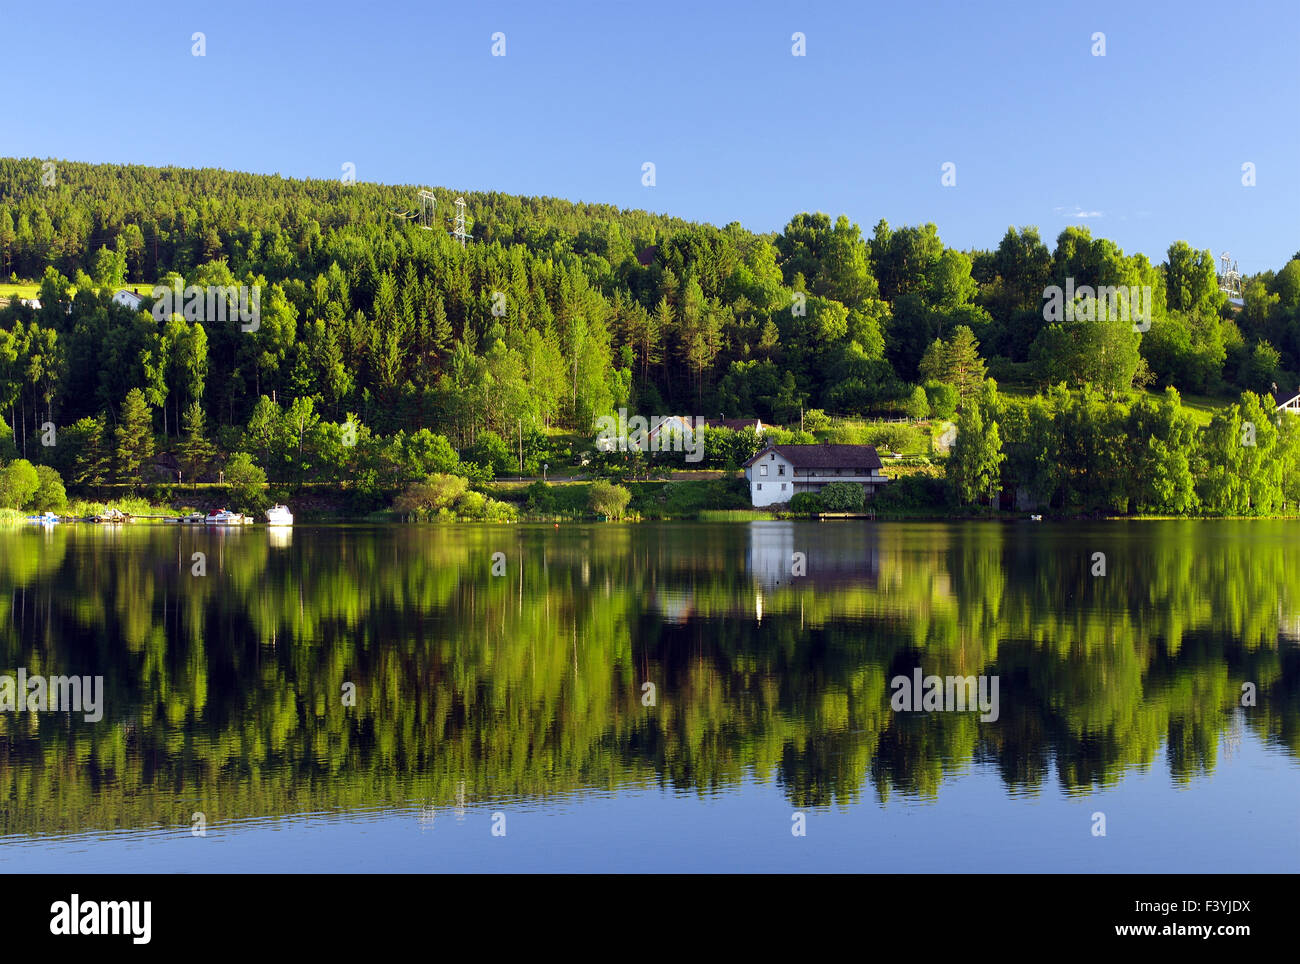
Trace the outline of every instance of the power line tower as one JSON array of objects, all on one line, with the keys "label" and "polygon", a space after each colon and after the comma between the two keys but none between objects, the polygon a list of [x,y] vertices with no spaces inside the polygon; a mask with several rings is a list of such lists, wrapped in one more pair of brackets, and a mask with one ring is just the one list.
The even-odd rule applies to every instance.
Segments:
[{"label": "power line tower", "polygon": [[466,203],[463,197],[457,197],[454,202],[456,209],[456,214],[453,223],[452,235],[464,248],[467,238],[465,224],[465,207]]},{"label": "power line tower", "polygon": [[1241,297],[1241,277],[1236,260],[1231,259],[1230,253],[1225,251],[1220,256],[1223,268],[1220,278],[1220,289],[1231,297]]},{"label": "power line tower", "polygon": [[430,191],[421,189],[418,193],[419,205],[419,217],[420,227],[425,230],[432,230],[435,222],[436,206],[436,196]]}]

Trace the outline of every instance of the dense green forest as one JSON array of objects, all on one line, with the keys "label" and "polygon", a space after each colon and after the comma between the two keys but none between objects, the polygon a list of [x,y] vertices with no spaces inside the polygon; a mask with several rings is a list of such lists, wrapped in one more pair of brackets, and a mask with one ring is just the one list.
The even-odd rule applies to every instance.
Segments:
[{"label": "dense green forest", "polygon": [[[1292,425],[1276,423],[1268,396],[1289,397],[1300,378],[1300,258],[1242,281],[1239,306],[1221,290],[1212,254],[1175,241],[1160,265],[1070,225],[1048,246],[1034,227],[1010,228],[991,250],[960,251],[944,245],[934,224],[894,228],[881,220],[868,235],[845,217],[800,213],[776,236],[560,199],[465,192],[469,243],[461,246],[446,229],[456,193],[440,188],[431,230],[416,217],[418,188],[314,181],[218,171],[58,162],[50,185],[37,159],[0,159],[0,279],[40,279],[39,309],[15,303],[0,309],[0,411],[7,414],[0,458],[48,465],[73,484],[150,479],[159,462],[191,479],[212,479],[234,461],[237,473],[264,472],[273,482],[415,480],[436,472],[533,474],[570,454],[556,450],[561,432],[590,438],[594,418],[616,410],[754,417],[791,427],[810,409],[855,418],[961,416],[947,491],[961,502],[984,502],[1000,490],[1030,490],[1046,504],[1132,511],[1273,512],[1298,501],[1285,482],[1300,475]],[[116,288],[150,289],[179,277],[186,285],[259,288],[261,317],[255,327],[178,313],[155,321],[150,298],[136,311],[111,302]],[[1044,288],[1149,287],[1147,327],[1122,318],[1045,321]],[[1210,426],[1193,422],[1179,394],[1222,400]],[[1135,457],[1150,485],[1128,492]],[[1014,397],[995,391],[990,379],[1035,395]],[[1277,478],[1251,480],[1270,460]]]}]

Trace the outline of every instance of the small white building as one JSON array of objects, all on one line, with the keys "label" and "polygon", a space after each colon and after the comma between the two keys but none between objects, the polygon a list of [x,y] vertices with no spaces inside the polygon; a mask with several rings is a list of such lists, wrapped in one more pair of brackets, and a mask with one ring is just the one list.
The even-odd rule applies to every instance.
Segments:
[{"label": "small white building", "polygon": [[768,445],[745,463],[745,476],[749,483],[752,506],[759,507],[789,502],[793,495],[804,492],[816,493],[831,482],[855,482],[863,485],[869,500],[877,489],[891,481],[881,471],[883,465],[873,445],[812,444],[808,445]]},{"label": "small white building", "polygon": [[142,296],[134,292],[119,288],[112,298],[113,302],[128,308],[133,311],[139,310],[143,300]]}]

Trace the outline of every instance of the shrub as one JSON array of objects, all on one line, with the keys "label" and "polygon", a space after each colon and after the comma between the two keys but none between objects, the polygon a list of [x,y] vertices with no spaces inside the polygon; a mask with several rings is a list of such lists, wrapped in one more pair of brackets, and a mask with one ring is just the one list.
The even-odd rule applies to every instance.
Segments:
[{"label": "shrub", "polygon": [[61,511],[67,507],[67,497],[62,478],[56,470],[46,465],[39,465],[34,468],[38,479],[38,487],[27,506],[39,512],[50,511]]},{"label": "shrub", "polygon": [[823,487],[818,494],[826,511],[837,512],[852,512],[861,511],[865,503],[865,493],[862,484],[853,482],[832,482]]},{"label": "shrub", "polygon": [[800,514],[814,514],[824,511],[823,502],[817,493],[802,492],[794,495],[790,501],[790,511]]},{"label": "shrub", "polygon": [[231,457],[224,470],[224,479],[229,488],[233,500],[242,508],[258,509],[263,507],[266,501],[263,491],[267,481],[266,473],[257,465],[249,454],[244,452],[236,452]]},{"label": "shrub", "polygon": [[959,398],[956,388],[948,384],[936,382],[927,382],[924,387],[932,417],[945,420],[952,418],[955,414]]},{"label": "shrub", "polygon": [[553,494],[551,485],[541,480],[537,480],[527,487],[524,492],[526,508],[531,512],[544,514],[554,512],[556,501]]},{"label": "shrub", "polygon": [[35,468],[26,460],[18,458],[0,471],[0,507],[22,509],[32,498],[40,487],[40,479]]},{"label": "shrub", "polygon": [[589,492],[590,505],[594,513],[616,519],[620,519],[626,509],[631,497],[631,491],[621,486],[615,485],[605,480],[596,480],[591,486]]},{"label": "shrub", "polygon": [[917,420],[926,419],[930,413],[930,406],[925,388],[918,385],[913,390],[904,406],[904,410],[908,417]]},{"label": "shrub", "polygon": [[459,466],[459,459],[454,449],[446,438],[426,428],[422,428],[402,440],[403,468],[416,476],[424,476],[434,473],[454,473]]},{"label": "shrub", "polygon": [[516,474],[518,470],[518,459],[503,438],[493,431],[483,431],[478,435],[474,445],[468,450],[469,459],[482,465],[491,467],[497,475]]},{"label": "shrub", "polygon": [[457,517],[472,520],[482,519],[486,513],[487,497],[478,491],[465,491],[455,505]]},{"label": "shrub", "polygon": [[898,477],[882,488],[873,498],[873,508],[881,512],[892,512],[933,511],[947,507],[950,503],[951,491],[942,478],[918,474]]},{"label": "shrub", "polygon": [[450,511],[452,507],[468,489],[467,479],[457,476],[439,473],[435,473],[408,487],[394,502],[394,508],[401,513],[419,518],[424,518],[437,513],[444,509]]},{"label": "shrub", "polygon": [[804,431],[814,433],[825,430],[830,427],[830,419],[822,409],[810,409],[804,413],[803,422],[803,427]]},{"label": "shrub", "polygon": [[508,503],[493,499],[487,497],[482,521],[495,522],[512,522],[517,520],[518,514],[516,507]]}]

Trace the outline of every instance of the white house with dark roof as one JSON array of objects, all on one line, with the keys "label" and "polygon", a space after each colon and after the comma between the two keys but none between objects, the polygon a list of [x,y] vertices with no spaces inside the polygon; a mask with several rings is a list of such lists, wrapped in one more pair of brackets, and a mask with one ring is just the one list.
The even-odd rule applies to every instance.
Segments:
[{"label": "white house with dark roof", "polygon": [[831,482],[854,482],[864,485],[868,500],[877,489],[891,480],[881,472],[883,465],[873,445],[810,444],[794,445],[768,445],[745,462],[745,475],[750,487],[752,504],[757,507],[789,502],[793,495],[804,492],[815,493]]},{"label": "white house with dark roof", "polygon": [[125,307],[133,311],[139,310],[143,300],[142,296],[135,292],[124,289],[118,289],[111,300],[116,303]]}]

